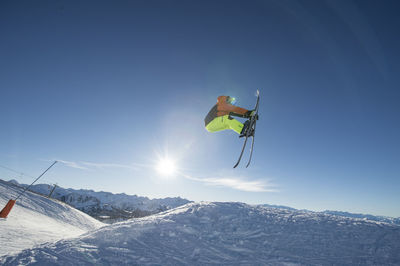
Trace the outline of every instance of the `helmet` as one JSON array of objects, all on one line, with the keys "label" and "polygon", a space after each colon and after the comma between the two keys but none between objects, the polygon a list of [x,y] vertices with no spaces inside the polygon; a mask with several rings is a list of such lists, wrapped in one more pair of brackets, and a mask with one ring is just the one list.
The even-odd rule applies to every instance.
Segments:
[{"label": "helmet", "polygon": [[227,96],[227,102],[233,105],[234,104],[236,103],[236,99],[233,97]]}]

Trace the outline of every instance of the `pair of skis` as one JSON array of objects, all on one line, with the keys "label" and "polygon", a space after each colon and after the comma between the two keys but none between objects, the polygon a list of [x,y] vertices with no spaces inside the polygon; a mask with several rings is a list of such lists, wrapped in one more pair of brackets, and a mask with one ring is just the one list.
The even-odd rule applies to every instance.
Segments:
[{"label": "pair of skis", "polygon": [[[254,144],[254,140],[255,134],[256,124],[258,117],[259,102],[260,98],[259,94],[259,90],[258,89],[256,94],[257,98],[257,99],[254,111],[254,115],[250,117],[249,122],[250,120],[249,125],[246,133],[244,142],[239,158],[237,162],[234,166],[233,168],[236,168],[239,164],[243,155],[249,136],[250,137],[252,137],[252,141],[251,145],[249,159],[246,168],[250,165],[252,157],[253,150]],[[250,136],[250,134],[253,130],[253,134]]]}]

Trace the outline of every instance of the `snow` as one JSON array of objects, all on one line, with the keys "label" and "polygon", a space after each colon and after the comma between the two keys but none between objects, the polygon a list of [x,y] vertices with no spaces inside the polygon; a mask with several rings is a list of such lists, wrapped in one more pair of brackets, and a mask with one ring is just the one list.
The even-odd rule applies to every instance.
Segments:
[{"label": "snow", "polygon": [[201,202],[188,204],[162,213],[105,226],[74,238],[66,239],[25,250],[19,253],[1,257],[0,263],[11,265],[29,264],[50,265],[84,265],[88,264],[103,265],[137,264],[144,265],[312,265],[400,265],[400,226],[372,221],[349,218],[325,214],[246,205],[242,203],[217,203]]},{"label": "snow", "polygon": [[[99,228],[104,224],[77,210],[61,202],[51,199],[29,192],[18,200],[6,219],[0,219],[0,256],[13,254],[46,242],[52,242],[67,238],[76,237],[91,230]],[[0,210],[4,207],[9,199],[14,199],[22,189],[11,185],[4,181],[0,181]],[[33,257],[31,261],[36,261]]]}]

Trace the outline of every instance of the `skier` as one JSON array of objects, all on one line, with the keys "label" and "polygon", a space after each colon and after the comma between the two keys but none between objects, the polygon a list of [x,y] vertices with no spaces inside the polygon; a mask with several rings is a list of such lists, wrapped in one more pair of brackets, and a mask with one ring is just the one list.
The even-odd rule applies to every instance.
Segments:
[{"label": "skier", "polygon": [[[245,118],[249,118],[254,114],[254,110],[248,110],[240,107],[234,106],[235,98],[228,96],[219,96],[217,99],[217,104],[213,106],[207,115],[204,120],[206,129],[210,132],[214,132],[231,129],[240,135],[238,137],[242,137],[246,135],[248,127],[250,123],[248,119],[244,124],[233,118],[232,116],[240,117]],[[249,132],[248,136],[254,135],[253,129],[252,132]]]}]

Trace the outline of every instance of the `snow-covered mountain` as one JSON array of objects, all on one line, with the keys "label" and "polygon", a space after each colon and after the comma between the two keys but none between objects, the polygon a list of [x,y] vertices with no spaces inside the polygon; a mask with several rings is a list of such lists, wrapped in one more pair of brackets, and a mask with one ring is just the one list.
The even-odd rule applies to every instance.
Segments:
[{"label": "snow-covered mountain", "polygon": [[[385,216],[377,216],[369,214],[359,214],[346,212],[338,211],[334,211],[326,210],[319,213],[324,214],[329,214],[344,217],[361,219],[374,221],[387,223],[389,224],[393,224],[400,225],[400,217],[397,218]],[[299,211],[299,210],[296,209],[291,207],[279,205],[262,204],[261,206],[266,207],[283,209],[295,211]],[[308,212],[312,212],[314,211],[304,210],[300,210],[301,211]]]},{"label": "snow-covered mountain", "polygon": [[[33,193],[28,192],[17,200],[7,219],[0,219],[0,256],[17,253],[24,249],[40,244],[78,236],[89,231],[99,228],[104,224],[62,202],[53,199],[49,199]],[[15,199],[22,189],[0,180],[0,211],[10,199]]]},{"label": "snow-covered mountain", "polygon": [[[52,195],[52,197],[60,200],[104,222],[112,222],[125,220],[136,217],[142,217],[157,213],[189,203],[190,201],[179,197],[159,199],[151,199],[134,195],[127,195],[123,193],[119,194],[115,194],[108,192],[96,192],[92,190],[83,190],[67,189],[57,186]],[[46,184],[39,184],[31,186],[30,190],[45,195],[49,195],[53,187]],[[12,180],[8,182],[25,187],[28,185],[18,183],[17,181]]]},{"label": "snow-covered mountain", "polygon": [[384,216],[378,216],[367,214],[358,214],[346,212],[336,211],[332,211],[328,210],[323,212],[323,213],[329,214],[346,217],[356,218],[361,219],[365,219],[375,221],[383,222],[391,224],[395,224],[400,225],[400,217],[396,218]]},{"label": "snow-covered mountain", "polygon": [[79,237],[46,244],[36,248],[23,251],[17,255],[0,258],[0,263],[11,265],[28,264],[49,265],[196,265],[371,265],[400,265],[400,227],[392,224],[349,218],[326,214],[247,205],[242,203],[207,203],[190,203],[172,210],[146,217],[113,224],[88,233]]}]

